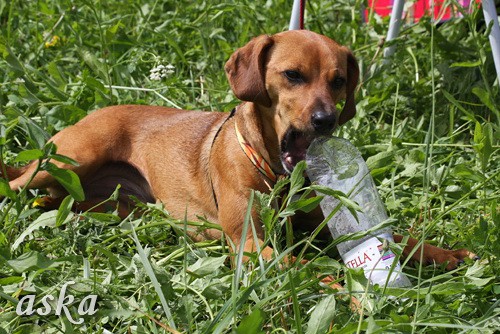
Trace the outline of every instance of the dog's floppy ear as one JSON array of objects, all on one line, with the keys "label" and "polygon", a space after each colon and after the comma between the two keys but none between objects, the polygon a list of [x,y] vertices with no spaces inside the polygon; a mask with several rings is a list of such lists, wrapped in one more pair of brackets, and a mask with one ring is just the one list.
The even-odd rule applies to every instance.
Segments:
[{"label": "dog's floppy ear", "polygon": [[270,108],[272,103],[265,87],[265,80],[266,58],[267,51],[274,42],[271,36],[263,35],[253,39],[243,47],[239,49],[230,57],[225,66],[225,71],[231,87],[236,97],[243,101],[254,102]]},{"label": "dog's floppy ear", "polygon": [[354,117],[356,113],[356,105],[354,96],[355,94],[355,90],[359,80],[359,69],[357,61],[349,49],[347,52],[347,72],[346,95],[346,99],[344,107],[340,115],[339,120],[339,126],[345,123]]}]

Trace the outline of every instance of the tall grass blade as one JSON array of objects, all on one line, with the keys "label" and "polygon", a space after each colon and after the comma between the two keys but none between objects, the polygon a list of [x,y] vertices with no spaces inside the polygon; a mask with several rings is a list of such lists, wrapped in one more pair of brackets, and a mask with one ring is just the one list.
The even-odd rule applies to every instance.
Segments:
[{"label": "tall grass blade", "polygon": [[150,262],[136,234],[133,222],[129,223],[132,233],[132,237],[135,242],[137,249],[138,254],[141,261],[147,274],[150,279],[157,294],[161,302],[163,310],[165,313],[168,323],[171,328],[175,330],[176,326],[173,318],[172,313],[167,303],[166,299]]}]

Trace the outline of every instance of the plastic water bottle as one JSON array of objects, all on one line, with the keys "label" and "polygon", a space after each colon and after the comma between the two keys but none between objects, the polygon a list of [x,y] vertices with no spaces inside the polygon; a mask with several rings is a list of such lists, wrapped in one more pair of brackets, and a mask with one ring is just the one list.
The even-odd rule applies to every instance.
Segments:
[{"label": "plastic water bottle", "polygon": [[[367,230],[387,220],[387,214],[366,164],[359,151],[347,140],[335,137],[319,138],[313,141],[306,154],[307,173],[312,182],[344,193],[361,207],[362,212],[357,212],[357,219],[343,204],[327,224],[333,238],[348,234]],[[371,234],[356,240],[349,240],[336,245],[346,266],[350,268],[363,268],[365,275],[373,284],[386,285],[396,287],[411,286],[409,279],[402,273],[399,261],[394,264],[396,255],[387,247],[387,243],[393,243],[392,230],[387,227],[375,231]],[[320,205],[325,217],[329,216],[334,209],[342,203],[332,196],[325,196]],[[389,271],[394,266],[392,273]]]}]

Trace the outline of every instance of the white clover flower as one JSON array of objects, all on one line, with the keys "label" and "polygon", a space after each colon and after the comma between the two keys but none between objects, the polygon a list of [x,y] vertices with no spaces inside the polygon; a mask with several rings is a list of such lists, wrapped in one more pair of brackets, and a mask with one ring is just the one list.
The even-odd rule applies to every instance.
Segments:
[{"label": "white clover flower", "polygon": [[165,67],[168,74],[172,74],[174,71],[175,67],[173,65],[169,64]]},{"label": "white clover flower", "polygon": [[173,65],[169,64],[166,65],[160,64],[150,70],[150,77],[149,75],[150,80],[160,81],[163,78],[167,78],[170,74],[174,73],[175,68]]}]

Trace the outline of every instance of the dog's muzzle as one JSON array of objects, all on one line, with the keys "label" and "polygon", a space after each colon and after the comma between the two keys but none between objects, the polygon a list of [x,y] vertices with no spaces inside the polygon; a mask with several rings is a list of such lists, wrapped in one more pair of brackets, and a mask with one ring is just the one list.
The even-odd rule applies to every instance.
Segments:
[{"label": "dog's muzzle", "polygon": [[291,173],[291,172],[297,163],[305,159],[307,150],[315,137],[330,135],[336,127],[337,122],[337,118],[335,114],[321,110],[314,112],[311,116],[311,126],[312,130],[307,132],[301,131],[293,127],[290,127],[284,136],[280,143],[281,151],[281,161],[283,166],[287,173]]}]

